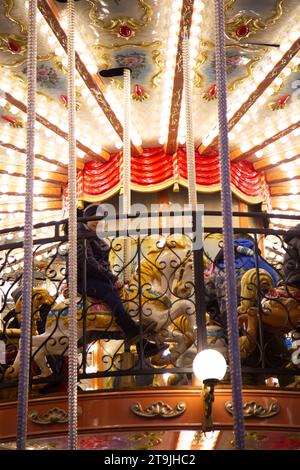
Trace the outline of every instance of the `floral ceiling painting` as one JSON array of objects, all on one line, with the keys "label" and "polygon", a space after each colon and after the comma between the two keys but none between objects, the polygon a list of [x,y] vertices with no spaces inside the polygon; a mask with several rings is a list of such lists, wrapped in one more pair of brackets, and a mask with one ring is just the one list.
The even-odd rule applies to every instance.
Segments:
[{"label": "floral ceiling painting", "polygon": [[[161,41],[155,41],[151,43],[146,43],[126,45],[121,46],[119,45],[107,46],[99,44],[95,45],[94,48],[97,52],[100,62],[100,68],[105,69],[123,67],[129,67],[132,71],[131,75],[133,86],[133,90],[136,84],[145,87],[156,88],[160,80],[160,77],[164,68],[164,57],[161,51]],[[111,82],[119,88],[122,87],[122,79],[112,78]]]},{"label": "floral ceiling painting", "polygon": [[[226,48],[226,63],[228,86],[229,90],[233,90],[253,74],[253,66],[262,58],[262,54],[268,49],[254,46],[252,47],[248,46],[247,48],[239,45],[228,45]],[[200,55],[201,57],[196,65],[196,74],[203,78],[195,84],[199,87],[204,87],[207,89],[216,83],[216,62],[213,44],[207,42]],[[205,94],[202,98],[206,99]]]}]

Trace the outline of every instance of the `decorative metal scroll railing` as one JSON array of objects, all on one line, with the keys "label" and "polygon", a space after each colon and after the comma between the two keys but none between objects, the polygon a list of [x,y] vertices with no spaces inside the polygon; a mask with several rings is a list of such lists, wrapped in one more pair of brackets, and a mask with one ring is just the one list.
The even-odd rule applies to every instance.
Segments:
[{"label": "decorative metal scroll railing", "polygon": [[[174,223],[177,213],[169,215],[167,228],[161,222],[163,213],[151,214],[151,221],[144,215],[130,218],[129,236],[131,243],[130,278],[123,288],[114,287],[117,279],[122,280],[125,267],[123,261],[124,235],[120,216],[109,226],[102,225],[102,241],[100,246],[99,237],[83,227],[87,219],[79,219],[78,246],[78,384],[82,389],[191,384],[193,359],[198,349],[208,346],[220,350],[227,360],[227,346],[224,262],[222,250],[222,229],[218,227],[202,227],[196,224],[196,213],[191,213],[193,219],[182,227]],[[238,315],[240,327],[240,347],[244,385],[265,385],[296,386],[300,351],[300,231],[287,235],[287,231],[265,228],[274,216],[260,213],[234,213],[235,216],[264,221],[263,228],[235,228],[235,272],[238,294]],[[68,244],[64,221],[35,225],[34,246],[34,271],[32,304],[31,383],[32,394],[63,389],[67,382],[68,326],[67,258]],[[18,380],[20,329],[22,325],[22,309],[21,284],[23,264],[22,231],[19,226],[13,229],[0,231],[0,312],[1,316],[0,357],[0,397],[12,397]],[[203,247],[195,240],[196,229],[203,230]],[[100,276],[91,257],[91,249],[102,267]],[[219,212],[205,212],[205,216],[221,217]],[[298,224],[297,216],[284,216]],[[149,235],[148,226],[157,229]],[[224,382],[231,383],[228,373]]]}]

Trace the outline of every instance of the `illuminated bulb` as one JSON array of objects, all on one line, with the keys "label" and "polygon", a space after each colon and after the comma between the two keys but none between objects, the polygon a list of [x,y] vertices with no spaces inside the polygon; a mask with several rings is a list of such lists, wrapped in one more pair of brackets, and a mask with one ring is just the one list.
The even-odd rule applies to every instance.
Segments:
[{"label": "illuminated bulb", "polygon": [[294,154],[295,153],[291,150],[287,151],[289,152],[285,152],[285,158],[293,158]]},{"label": "illuminated bulb", "polygon": [[45,180],[46,178],[47,180],[48,174],[47,172],[43,172],[43,170],[40,174],[41,179]]},{"label": "illuminated bulb", "polygon": [[279,140],[281,141],[279,142],[286,143],[288,142],[288,137],[286,136],[281,137]]},{"label": "illuminated bulb", "polygon": [[274,83],[278,86],[279,86],[283,83],[283,79],[280,77],[276,77],[276,80],[275,78]]},{"label": "illuminated bulb", "polygon": [[296,31],[292,31],[289,35],[289,39],[294,42],[295,41],[298,39],[299,35],[300,34]]},{"label": "illuminated bulb", "polygon": [[292,70],[288,67],[286,67],[283,71],[282,73],[287,77],[288,76],[292,73]]},{"label": "illuminated bulb", "polygon": [[261,141],[262,140],[258,137],[254,137],[252,141],[255,146],[259,144]]},{"label": "illuminated bulb", "polygon": [[280,209],[282,210],[286,210],[288,208],[288,204],[284,202],[283,202],[279,204]]},{"label": "illuminated bulb", "polygon": [[15,167],[11,165],[7,166],[6,169],[7,173],[11,174],[14,173],[15,169]]},{"label": "illuminated bulb", "polygon": [[288,51],[290,47],[290,44],[288,43],[282,43],[280,46],[280,51],[283,52],[283,53]]},{"label": "illuminated bulb", "polygon": [[266,100],[267,99],[263,96],[261,96],[257,101],[259,105],[261,105],[265,104]]},{"label": "illuminated bulb", "polygon": [[142,144],[142,139],[138,136],[134,136],[132,140],[133,140],[133,144],[137,146],[141,146]]},{"label": "illuminated bulb", "polygon": [[11,90],[11,84],[9,83],[2,83],[2,87],[1,87],[3,91],[8,92]]},{"label": "illuminated bulb", "polygon": [[299,191],[297,187],[292,187],[291,190],[292,194],[296,195],[297,193],[298,195],[298,191]]},{"label": "illuminated bulb", "polygon": [[294,115],[290,117],[290,122],[293,124],[295,124],[299,121],[300,117],[299,115]]},{"label": "illuminated bulb", "polygon": [[284,122],[279,122],[277,126],[277,129],[281,131],[285,129],[287,126],[288,125]]},{"label": "illuminated bulb", "polygon": [[263,150],[260,150],[256,152],[256,156],[257,158],[261,158],[263,155],[264,154]]},{"label": "illuminated bulb", "polygon": [[274,92],[273,88],[271,87],[273,86],[271,86],[267,88],[266,93],[268,96],[272,96]]},{"label": "illuminated bulb", "polygon": [[95,105],[95,100],[91,95],[86,101],[89,106],[91,106]]},{"label": "illuminated bulb", "polygon": [[92,74],[96,74],[98,71],[98,66],[95,64],[88,64],[87,68],[91,75]]},{"label": "illuminated bulb", "polygon": [[89,95],[90,93],[89,89],[88,89],[85,87],[84,87],[81,92],[81,94],[85,97]]},{"label": "illuminated bulb", "polygon": [[270,162],[275,165],[276,164],[280,161],[279,157],[277,156],[273,156],[270,158]]},{"label": "illuminated bulb", "polygon": [[159,144],[162,145],[165,143],[166,138],[162,136],[160,136],[158,140]]},{"label": "illuminated bulb", "polygon": [[293,171],[289,171],[287,174],[287,175],[289,179],[293,179],[295,176],[295,172]]},{"label": "illuminated bulb", "polygon": [[47,24],[45,23],[42,25],[41,25],[40,29],[42,33],[47,33],[49,32],[49,28]]},{"label": "illuminated bulb", "polygon": [[242,119],[243,121],[243,123],[249,123],[250,121],[250,117],[248,115],[244,115]]},{"label": "illuminated bulb", "polygon": [[57,56],[59,56],[59,57],[64,55],[64,51],[63,51],[62,47],[56,47],[54,51]]},{"label": "illuminated bulb", "polygon": [[19,109],[14,106],[11,106],[10,110],[9,110],[11,113],[15,115],[16,114],[19,112]]},{"label": "illuminated bulb", "polygon": [[243,143],[241,146],[241,152],[244,153],[248,151],[251,147],[249,144],[250,143]]}]

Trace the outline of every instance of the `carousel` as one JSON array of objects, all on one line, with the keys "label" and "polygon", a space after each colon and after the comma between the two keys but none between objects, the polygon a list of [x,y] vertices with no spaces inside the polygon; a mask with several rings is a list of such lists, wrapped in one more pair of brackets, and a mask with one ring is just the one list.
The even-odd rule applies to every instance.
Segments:
[{"label": "carousel", "polygon": [[173,450],[300,450],[299,372],[300,356],[300,139],[300,9],[299,0],[31,0],[1,0],[0,9],[0,450]]}]

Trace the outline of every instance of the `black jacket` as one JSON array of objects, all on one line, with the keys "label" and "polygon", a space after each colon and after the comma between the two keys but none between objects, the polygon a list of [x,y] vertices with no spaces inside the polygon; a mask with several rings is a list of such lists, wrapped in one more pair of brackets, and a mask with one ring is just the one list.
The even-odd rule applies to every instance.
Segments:
[{"label": "black jacket", "polygon": [[287,244],[286,252],[284,256],[283,267],[283,274],[286,284],[292,285],[296,287],[300,288],[300,224],[299,224],[289,230],[284,237],[284,240]]},{"label": "black jacket", "polygon": [[[80,223],[78,225],[77,261],[77,265],[78,291],[81,292],[83,287],[84,267],[84,261],[86,256],[86,283],[88,288],[89,283],[89,279],[100,280],[109,283],[114,283],[117,278],[112,272],[109,261],[109,253],[110,249],[107,243],[102,239],[97,238],[84,224]],[[68,275],[68,262],[67,260],[67,277]],[[85,252],[85,246],[86,248],[86,255]]]}]

